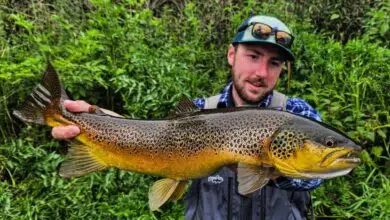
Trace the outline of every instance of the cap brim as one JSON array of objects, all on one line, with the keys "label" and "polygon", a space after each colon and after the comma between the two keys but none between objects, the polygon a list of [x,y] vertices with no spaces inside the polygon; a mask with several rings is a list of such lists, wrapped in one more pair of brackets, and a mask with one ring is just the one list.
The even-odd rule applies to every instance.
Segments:
[{"label": "cap brim", "polygon": [[278,48],[282,55],[285,59],[285,60],[290,61],[294,61],[295,59],[294,55],[291,52],[291,51],[281,45],[278,44],[273,42],[259,40],[255,39],[257,40],[246,40],[233,42],[233,44],[253,44],[262,45],[266,44],[268,45],[272,45]]}]

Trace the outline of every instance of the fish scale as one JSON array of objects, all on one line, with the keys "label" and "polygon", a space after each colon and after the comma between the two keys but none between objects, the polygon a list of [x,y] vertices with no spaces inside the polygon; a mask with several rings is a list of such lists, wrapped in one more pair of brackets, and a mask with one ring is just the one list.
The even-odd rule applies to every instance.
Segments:
[{"label": "fish scale", "polygon": [[[243,111],[230,111],[221,113],[217,111],[213,114],[194,115],[173,120],[157,120],[153,121],[139,120],[133,120],[83,113],[79,114],[65,113],[64,117],[79,125],[82,131],[86,131],[87,138],[80,141],[86,144],[93,141],[95,148],[105,148],[107,152],[112,154],[111,159],[124,154],[130,157],[146,160],[157,160],[159,166],[149,167],[150,163],[140,163],[131,168],[128,163],[108,160],[104,161],[106,165],[141,172],[148,170],[148,174],[161,175],[183,179],[200,177],[215,170],[215,164],[229,164],[244,161],[250,164],[261,165],[265,140],[270,137],[272,133],[289,119],[289,114],[284,112],[275,112],[271,110],[258,111],[257,109]],[[175,164],[185,164],[188,158],[198,155],[208,155],[209,153],[216,156],[212,165],[203,167],[201,171],[197,169],[191,169],[191,166],[181,166],[175,169],[165,169],[163,174],[161,168],[171,165],[173,159]],[[99,151],[95,155],[100,155]]]},{"label": "fish scale", "polygon": [[40,84],[33,91],[19,108],[13,111],[14,115],[23,121],[53,126],[75,125],[80,128],[80,134],[75,137],[59,172],[62,177],[69,178],[81,176],[111,167],[147,174],[166,177],[152,184],[149,193],[149,207],[155,211],[169,199],[176,200],[183,195],[188,180],[209,175],[226,165],[237,165],[238,190],[240,194],[247,195],[264,186],[273,175],[297,178],[331,178],[349,173],[360,161],[357,154],[360,150],[359,146],[341,132],[322,123],[286,112],[268,109],[246,108],[239,108],[200,110],[187,98],[180,101],[174,117],[166,120],[141,120],[127,119],[108,115],[93,105],[90,113],[68,113],[63,106],[63,101],[68,98],[53,67],[49,64]]}]

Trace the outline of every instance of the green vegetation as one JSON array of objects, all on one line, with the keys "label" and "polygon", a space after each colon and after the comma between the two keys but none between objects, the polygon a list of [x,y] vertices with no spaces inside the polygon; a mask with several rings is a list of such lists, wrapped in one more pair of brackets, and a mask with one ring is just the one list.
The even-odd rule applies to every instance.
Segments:
[{"label": "green vegetation", "polygon": [[[73,99],[82,99],[133,118],[164,118],[181,96],[198,97],[214,94],[222,88],[229,74],[225,53],[234,31],[242,20],[252,14],[265,14],[277,16],[291,26],[296,36],[294,49],[297,59],[293,65],[291,90],[287,94],[304,98],[320,112],[325,122],[342,130],[364,146],[363,164],[347,176],[329,180],[313,192],[314,209],[317,216],[338,218],[383,219],[390,217],[390,97],[389,2],[360,0],[351,4],[348,0],[339,2],[314,0],[304,1],[230,1],[177,1],[100,1],[96,0],[72,1],[27,1],[0,0],[0,219],[20,218],[24,219],[85,218],[177,219],[183,216],[183,202],[169,203],[158,212],[152,213],[147,206],[147,191],[152,181],[157,178],[113,169],[70,180],[61,179],[57,172],[67,148],[66,143],[50,140],[50,129],[42,126],[26,126],[11,116],[11,110],[19,104],[39,80],[48,56],[60,73],[66,89]],[[278,89],[286,92],[287,77],[283,75]]]}]

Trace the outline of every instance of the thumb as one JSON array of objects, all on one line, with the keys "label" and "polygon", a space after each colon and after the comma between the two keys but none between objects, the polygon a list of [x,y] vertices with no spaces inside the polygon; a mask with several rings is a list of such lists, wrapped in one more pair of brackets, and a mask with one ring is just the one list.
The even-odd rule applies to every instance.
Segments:
[{"label": "thumb", "polygon": [[66,109],[71,112],[88,112],[90,106],[91,105],[86,102],[81,100],[74,101],[72,100],[64,100],[64,103],[63,103]]}]

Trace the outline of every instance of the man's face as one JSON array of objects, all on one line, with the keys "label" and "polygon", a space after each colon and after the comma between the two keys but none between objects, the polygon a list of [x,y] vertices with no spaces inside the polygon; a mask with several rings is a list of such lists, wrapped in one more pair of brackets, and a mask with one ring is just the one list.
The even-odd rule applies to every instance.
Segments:
[{"label": "man's face", "polygon": [[257,103],[267,95],[274,87],[278,79],[282,69],[283,63],[279,50],[271,45],[259,45],[239,44],[235,49],[231,44],[228,53],[228,61],[232,68],[233,84],[233,99],[236,106],[241,106],[246,103]]}]

